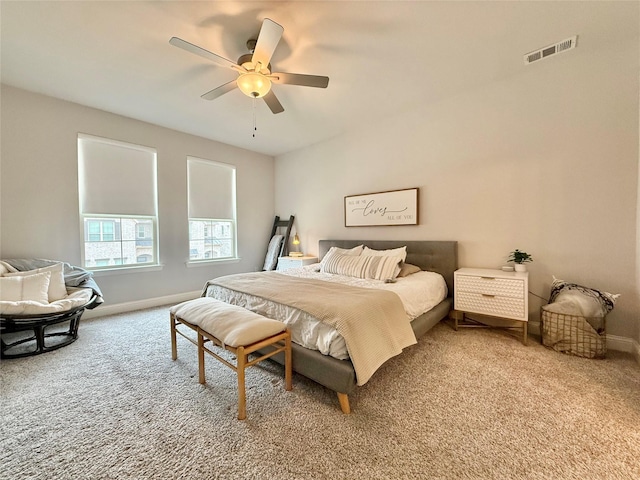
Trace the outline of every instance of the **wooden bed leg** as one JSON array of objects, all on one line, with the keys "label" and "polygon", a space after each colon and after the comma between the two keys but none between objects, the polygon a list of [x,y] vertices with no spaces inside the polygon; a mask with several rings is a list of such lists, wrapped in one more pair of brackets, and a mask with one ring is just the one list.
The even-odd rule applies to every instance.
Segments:
[{"label": "wooden bed leg", "polygon": [[204,337],[199,330],[197,335],[198,343],[198,355],[199,377],[199,384],[206,384],[205,372]]},{"label": "wooden bed leg", "polygon": [[350,414],[350,407],[349,402],[348,395],[344,393],[337,392],[337,394],[341,409],[344,414]]},{"label": "wooden bed leg", "polygon": [[171,337],[171,350],[172,360],[176,360],[177,358],[177,352],[176,329],[176,322],[172,314],[170,314],[171,328],[170,327]]}]

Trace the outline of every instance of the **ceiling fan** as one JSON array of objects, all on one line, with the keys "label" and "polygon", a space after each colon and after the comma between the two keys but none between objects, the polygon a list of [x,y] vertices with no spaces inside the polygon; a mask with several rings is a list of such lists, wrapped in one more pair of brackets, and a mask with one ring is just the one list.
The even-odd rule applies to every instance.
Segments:
[{"label": "ceiling fan", "polygon": [[172,45],[210,60],[217,65],[230,68],[239,73],[238,78],[222,85],[202,95],[202,99],[213,100],[238,87],[246,95],[253,98],[263,98],[267,105],[274,114],[281,113],[284,109],[271,88],[272,83],[295,85],[320,88],[327,88],[329,77],[291,73],[272,73],[270,62],[272,56],[282,36],[284,30],[282,26],[265,17],[257,39],[251,39],[246,42],[250,53],[241,56],[236,63],[177,37],[172,37],[169,42]]}]

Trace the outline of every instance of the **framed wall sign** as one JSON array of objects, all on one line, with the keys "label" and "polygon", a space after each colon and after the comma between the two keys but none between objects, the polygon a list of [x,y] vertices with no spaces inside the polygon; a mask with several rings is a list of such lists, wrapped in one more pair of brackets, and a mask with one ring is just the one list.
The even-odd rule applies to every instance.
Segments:
[{"label": "framed wall sign", "polygon": [[382,192],[347,196],[344,197],[345,227],[367,226],[418,225],[418,188]]}]

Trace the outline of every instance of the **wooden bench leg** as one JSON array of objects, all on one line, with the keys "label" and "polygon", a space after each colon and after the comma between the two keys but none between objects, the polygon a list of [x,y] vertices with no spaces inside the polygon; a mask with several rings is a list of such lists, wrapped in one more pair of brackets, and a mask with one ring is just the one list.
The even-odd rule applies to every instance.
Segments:
[{"label": "wooden bench leg", "polygon": [[172,360],[176,360],[177,358],[177,351],[176,328],[176,321],[173,315],[171,313],[170,315],[170,319],[171,325],[170,329],[171,335],[171,348]]},{"label": "wooden bench leg", "polygon": [[290,331],[286,330],[288,334],[285,339],[285,389],[288,391],[292,390],[292,361],[291,338]]},{"label": "wooden bench leg", "polygon": [[245,380],[245,371],[247,360],[247,356],[244,351],[244,347],[241,346],[236,349],[237,365],[238,393],[238,420],[244,420],[246,417],[246,403]]},{"label": "wooden bench leg", "polygon": [[199,377],[199,384],[206,384],[205,373],[205,363],[204,337],[199,330],[197,335],[198,341],[198,355]]},{"label": "wooden bench leg", "polygon": [[344,393],[337,392],[337,394],[341,409],[344,414],[350,414],[350,407],[349,402],[348,395]]}]

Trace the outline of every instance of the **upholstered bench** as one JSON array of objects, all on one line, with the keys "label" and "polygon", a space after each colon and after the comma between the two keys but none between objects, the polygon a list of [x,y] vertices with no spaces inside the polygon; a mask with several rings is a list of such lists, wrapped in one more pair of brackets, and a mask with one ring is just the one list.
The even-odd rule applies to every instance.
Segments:
[{"label": "upholstered bench", "polygon": [[[285,358],[285,390],[292,390],[291,341],[291,335],[284,323],[264,317],[241,307],[231,305],[209,297],[202,297],[176,305],[170,309],[172,360],[177,360],[177,333],[198,346],[199,382],[205,384],[204,356],[206,352],[236,372],[238,384],[238,420],[244,420],[246,414],[245,369],[283,351]],[[218,347],[232,352],[236,357],[236,366],[205,346],[209,342]],[[197,333],[197,342],[177,328],[181,324]],[[266,349],[267,353],[248,362],[248,355],[260,349]]]}]

